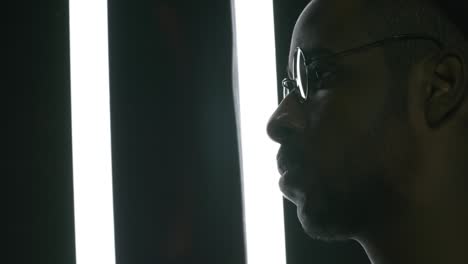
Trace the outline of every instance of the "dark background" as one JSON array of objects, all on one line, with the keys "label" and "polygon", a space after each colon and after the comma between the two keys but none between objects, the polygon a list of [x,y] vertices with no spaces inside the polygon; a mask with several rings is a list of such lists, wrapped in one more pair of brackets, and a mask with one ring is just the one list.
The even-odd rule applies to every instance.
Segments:
[{"label": "dark background", "polygon": [[[239,165],[235,117],[232,93],[232,35],[230,1],[222,0],[182,1],[170,0],[109,0],[110,67],[115,216],[117,264],[159,263],[208,263],[240,264],[245,262]],[[6,70],[3,89],[6,93],[6,171],[6,216],[7,222],[6,253],[0,263],[75,263],[74,245],[69,67],[68,18],[68,2],[56,0],[33,1],[27,0],[5,7],[6,21],[3,37],[8,48],[4,49]],[[304,234],[297,220],[294,206],[285,202],[288,264],[369,263],[362,250],[356,243],[328,243],[313,241]],[[276,33],[279,80],[285,69],[290,35],[297,16],[308,1],[275,0]]]}]

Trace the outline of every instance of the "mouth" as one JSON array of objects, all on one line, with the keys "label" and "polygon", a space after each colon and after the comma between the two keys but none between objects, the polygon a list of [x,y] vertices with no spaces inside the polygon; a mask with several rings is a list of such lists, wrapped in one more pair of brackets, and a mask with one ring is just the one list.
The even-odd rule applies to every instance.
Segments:
[{"label": "mouth", "polygon": [[278,184],[280,190],[284,198],[285,198],[294,204],[298,205],[299,198],[301,197],[302,192],[301,183],[301,179],[302,169],[299,162],[292,165],[285,166],[287,165],[280,166],[281,162],[277,165],[281,175],[279,179]]},{"label": "mouth", "polygon": [[301,188],[303,180],[304,158],[304,151],[297,147],[293,147],[290,145],[282,145],[278,151],[277,158],[278,170],[281,176],[278,183],[279,187],[285,198],[289,200],[295,204],[301,195]]},{"label": "mouth", "polygon": [[281,176],[284,177],[291,171],[296,170],[300,167],[301,167],[303,156],[299,150],[286,146],[281,146],[279,152],[278,150],[277,158],[277,162],[278,170]]}]

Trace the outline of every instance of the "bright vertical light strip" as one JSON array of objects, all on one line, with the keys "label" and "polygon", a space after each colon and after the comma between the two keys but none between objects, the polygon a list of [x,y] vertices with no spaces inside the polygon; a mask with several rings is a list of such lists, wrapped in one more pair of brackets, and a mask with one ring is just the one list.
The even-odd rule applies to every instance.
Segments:
[{"label": "bright vertical light strip", "polygon": [[114,264],[115,260],[112,184],[110,116],[109,87],[108,52],[107,0],[69,0],[70,34],[71,88],[72,122],[73,173],[75,220],[76,264]]},{"label": "bright vertical light strip", "polygon": [[286,264],[284,228],[283,199],[278,186],[279,176],[276,167],[276,158],[277,146],[268,137],[266,133],[266,125],[269,118],[277,106],[275,42],[274,33],[273,6],[272,0],[233,0],[233,10],[235,25],[235,42],[237,57],[237,105],[238,121],[240,125],[240,141],[243,181],[244,208],[247,260],[248,264]]}]

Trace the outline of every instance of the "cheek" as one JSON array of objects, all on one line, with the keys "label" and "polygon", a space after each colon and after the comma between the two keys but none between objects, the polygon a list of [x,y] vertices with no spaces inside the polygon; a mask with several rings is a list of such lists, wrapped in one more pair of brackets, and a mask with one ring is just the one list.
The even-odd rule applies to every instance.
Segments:
[{"label": "cheek", "polygon": [[385,165],[384,163],[385,169],[390,177],[387,181],[392,181],[394,185],[402,185],[399,187],[406,188],[411,181],[411,177],[407,176],[414,174],[416,161],[418,155],[416,149],[416,140],[412,133],[408,124],[404,121],[397,117],[393,117],[387,123],[387,128],[385,132],[383,149]]},{"label": "cheek", "polygon": [[386,91],[388,91],[387,85],[385,85],[383,73],[377,72],[371,77],[355,68],[352,72],[346,73],[344,70],[340,71],[340,77],[326,82],[327,89],[319,91],[310,98],[311,99],[307,105],[308,119],[310,127],[314,129],[319,129],[323,128],[329,131],[336,131],[350,133],[361,133],[368,130],[370,125],[383,115],[386,103]]},{"label": "cheek", "polygon": [[[384,113],[383,101],[378,99],[379,97],[375,94],[366,95],[325,90],[312,97],[308,105],[306,110],[308,114],[307,119],[307,136],[315,140],[326,141],[331,143],[335,142],[338,144],[355,139],[366,133],[372,132],[377,123],[382,122],[382,116]],[[377,98],[371,101],[370,98]]]},{"label": "cheek", "polygon": [[[340,94],[326,91],[313,97],[310,104],[307,109],[309,114],[308,119],[306,146],[306,157],[311,166],[311,170],[316,170],[332,174],[340,174],[344,173],[348,170],[360,171],[372,166],[381,156],[379,148],[383,140],[382,110],[378,108],[378,103],[369,105],[364,102],[366,98],[358,95],[350,94]],[[382,104],[380,105],[383,110]]]},{"label": "cheek", "polygon": [[337,173],[338,165],[342,165],[343,156],[352,137],[350,134],[350,128],[347,120],[343,120],[341,116],[338,114],[339,110],[333,107],[333,100],[330,94],[326,94],[319,98],[314,96],[315,102],[311,101],[312,105],[308,112],[308,124],[306,128],[305,155],[307,167],[307,174],[312,176],[314,181],[321,181],[323,186],[324,178],[336,177],[331,175]]}]

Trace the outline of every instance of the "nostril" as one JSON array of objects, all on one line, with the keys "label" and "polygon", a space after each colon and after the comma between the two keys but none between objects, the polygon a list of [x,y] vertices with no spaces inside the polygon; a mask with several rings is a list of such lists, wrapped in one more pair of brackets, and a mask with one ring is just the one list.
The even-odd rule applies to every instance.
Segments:
[{"label": "nostril", "polygon": [[292,136],[298,132],[296,127],[291,123],[290,122],[286,122],[283,120],[275,119],[277,120],[271,120],[268,125],[267,128],[267,132],[270,138],[275,141],[279,143],[282,143],[290,139]]}]

